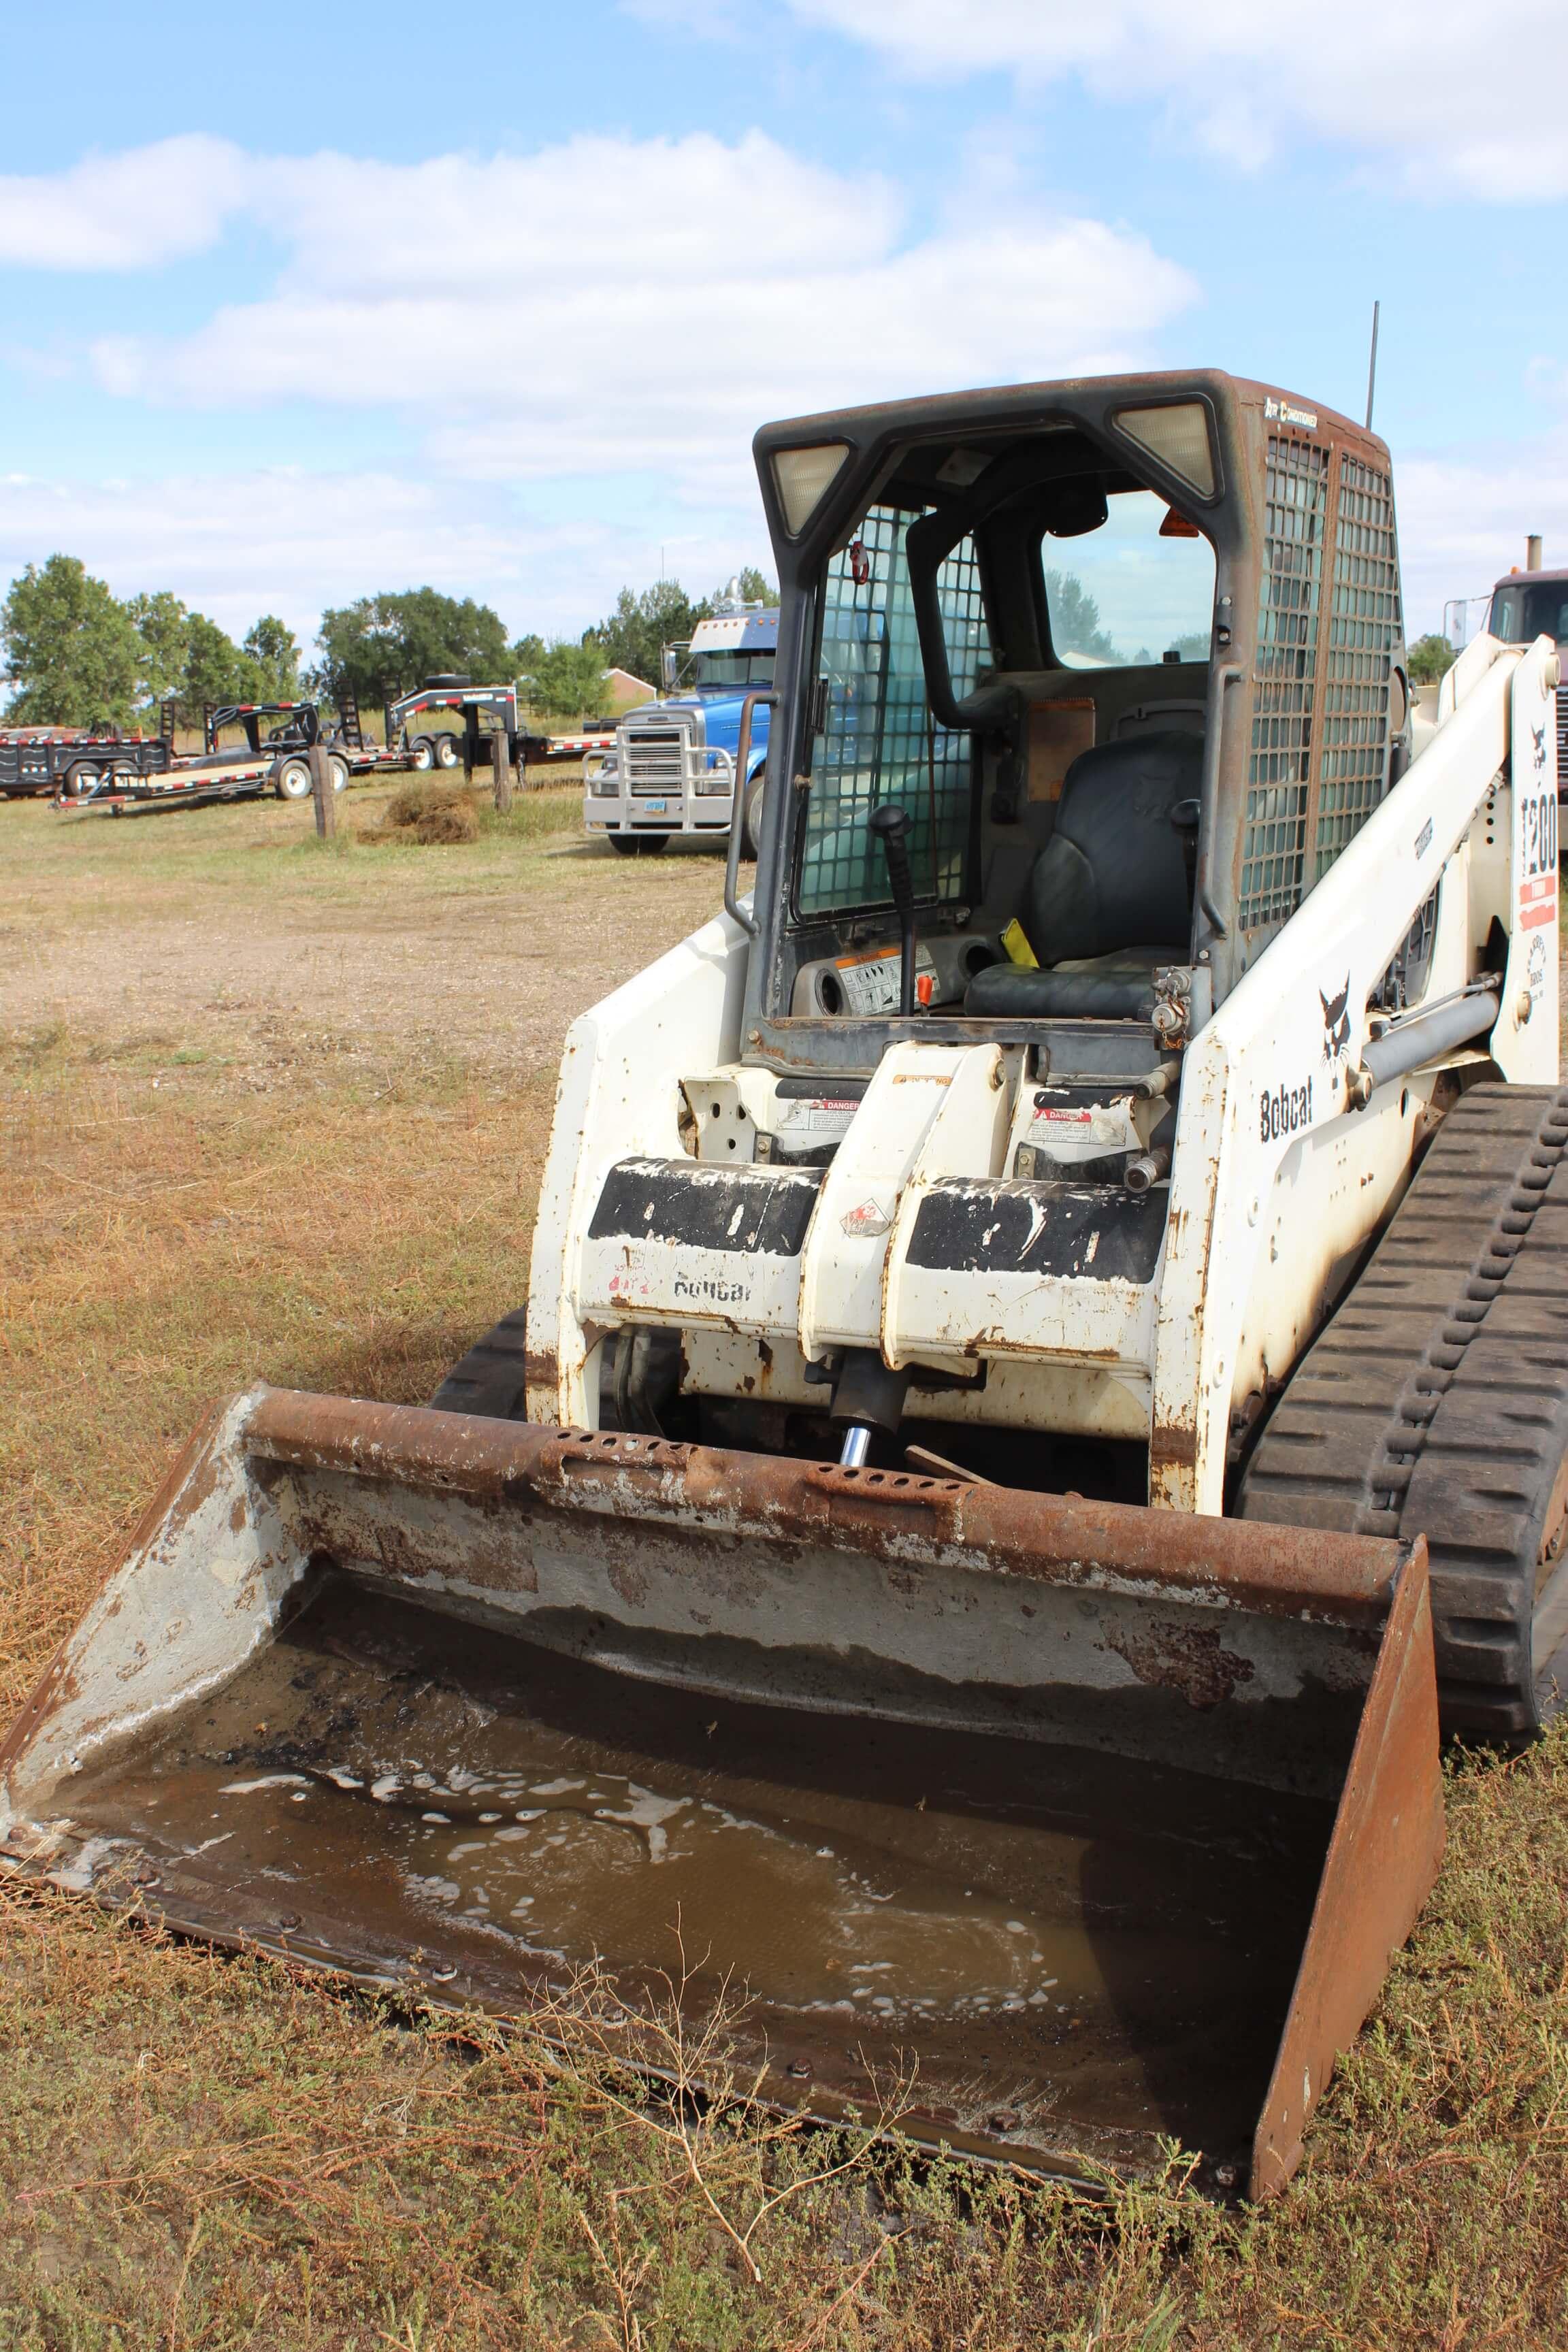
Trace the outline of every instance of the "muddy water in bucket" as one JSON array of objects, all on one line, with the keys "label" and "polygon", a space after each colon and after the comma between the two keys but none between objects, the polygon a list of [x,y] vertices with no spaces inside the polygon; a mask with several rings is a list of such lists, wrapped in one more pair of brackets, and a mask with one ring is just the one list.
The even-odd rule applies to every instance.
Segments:
[{"label": "muddy water in bucket", "polygon": [[1011,2152],[1141,2160],[1159,2132],[1231,2162],[1247,2142],[1289,2000],[1332,1819],[1330,1806],[1081,1750],[719,1699],[625,1676],[334,1581],[278,1641],[215,1697],[185,1711],[128,1763],[84,1774],[69,1785],[71,1822],[90,1840],[130,1841],[158,1871],[157,1900],[173,1920],[289,1943],[373,1976],[408,1975],[500,2011],[526,2009],[531,1988],[598,1959],[631,2005],[655,1997],[658,1972],[689,1970],[689,2005],[710,2004],[724,1977],[750,2003],[734,2038],[741,2061],[766,2053],[771,2089],[827,2112],[914,2068],[911,2126],[969,2145],[1005,2139]]}]

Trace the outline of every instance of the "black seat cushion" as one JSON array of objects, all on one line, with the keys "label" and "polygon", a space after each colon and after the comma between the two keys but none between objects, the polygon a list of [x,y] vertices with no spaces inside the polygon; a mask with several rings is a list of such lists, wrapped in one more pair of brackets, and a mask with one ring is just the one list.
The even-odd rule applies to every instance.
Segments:
[{"label": "black seat cushion", "polygon": [[1172,821],[1177,805],[1199,797],[1204,751],[1201,738],[1171,729],[1100,746],[1080,753],[1067,772],[1054,830],[1028,877],[1022,921],[1042,970],[994,965],[977,975],[965,994],[966,1012],[1140,1018],[1152,1005],[1152,972],[1160,964],[1186,961],[1192,922],[1187,847],[1191,836]]}]

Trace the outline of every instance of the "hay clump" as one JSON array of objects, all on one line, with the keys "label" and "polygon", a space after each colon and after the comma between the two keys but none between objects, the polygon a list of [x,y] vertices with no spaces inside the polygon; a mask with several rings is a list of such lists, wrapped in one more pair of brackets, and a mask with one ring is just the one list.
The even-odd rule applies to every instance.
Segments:
[{"label": "hay clump", "polygon": [[416,783],[401,788],[392,798],[379,824],[358,829],[358,841],[371,845],[406,843],[433,845],[475,842],[479,835],[479,807],[473,792],[468,788]]}]

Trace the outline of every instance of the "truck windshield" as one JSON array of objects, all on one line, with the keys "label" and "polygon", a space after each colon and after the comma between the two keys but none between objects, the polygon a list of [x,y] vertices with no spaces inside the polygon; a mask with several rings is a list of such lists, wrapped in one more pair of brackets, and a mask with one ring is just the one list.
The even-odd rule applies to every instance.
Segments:
[{"label": "truck windshield", "polygon": [[698,652],[691,659],[690,684],[698,689],[738,689],[772,687],[775,657],[773,649],[761,651],[721,650]]},{"label": "truck windshield", "polygon": [[1568,642],[1568,581],[1531,583],[1523,581],[1501,584],[1494,593],[1489,625],[1490,635],[1507,644],[1529,644],[1543,634],[1560,643]]}]

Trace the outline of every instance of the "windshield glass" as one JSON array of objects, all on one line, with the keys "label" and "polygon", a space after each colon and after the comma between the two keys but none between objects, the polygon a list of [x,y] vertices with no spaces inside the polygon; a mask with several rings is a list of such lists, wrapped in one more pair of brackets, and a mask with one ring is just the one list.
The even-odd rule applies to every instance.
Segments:
[{"label": "windshield glass", "polygon": [[1489,623],[1489,634],[1507,644],[1528,644],[1542,634],[1560,643],[1568,642],[1568,582],[1538,583],[1510,583],[1500,587],[1494,594]]},{"label": "windshield glass", "polygon": [[[796,894],[797,911],[804,916],[890,904],[884,852],[868,828],[874,807],[899,801],[910,814],[909,849],[917,896],[930,902],[963,896],[969,834],[971,752],[969,734],[935,724],[927,703],[905,552],[905,533],[922,510],[880,507],[870,509],[857,538],[831,561],[825,583],[821,670],[826,685],[822,725],[816,739]],[[956,695],[969,693],[991,652],[974,548],[965,537],[938,571],[938,589]]]},{"label": "windshield glass", "polygon": [[1041,549],[1053,644],[1059,661],[1068,667],[1094,668],[1158,664],[1172,650],[1184,660],[1206,661],[1210,654],[1215,560],[1209,541],[1200,535],[1172,535],[1172,512],[1163,497],[1142,490],[1112,495],[1106,521],[1095,530],[1068,539],[1046,537]]},{"label": "windshield glass", "polygon": [[691,657],[689,665],[689,683],[698,689],[769,688],[773,682],[775,656],[772,649],[748,652],[737,650],[700,651]]}]

